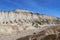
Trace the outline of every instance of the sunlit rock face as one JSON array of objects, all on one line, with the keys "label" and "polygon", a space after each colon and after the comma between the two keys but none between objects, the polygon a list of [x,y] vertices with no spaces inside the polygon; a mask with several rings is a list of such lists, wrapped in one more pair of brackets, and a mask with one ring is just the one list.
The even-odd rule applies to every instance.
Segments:
[{"label": "sunlit rock face", "polygon": [[[38,13],[35,13],[30,11],[26,11],[26,10],[19,10],[18,8],[17,10],[9,11],[9,12],[6,12],[6,11],[0,11],[0,34],[2,38],[0,38],[1,40],[18,40],[18,38],[25,37],[25,36],[31,35],[32,37],[33,33],[36,34],[35,36],[38,35],[38,33],[42,33],[40,31],[44,31],[45,30],[46,31],[44,36],[46,36],[48,34],[48,35],[52,33],[54,34],[53,32],[53,30],[55,28],[55,29],[57,29],[57,25],[59,28],[60,29],[59,25],[60,25],[60,18],[57,18],[58,17],[50,16],[50,15],[38,14]],[[49,31],[49,29],[51,29],[51,32]],[[32,38],[30,36],[28,38],[30,40],[29,38]],[[9,36],[9,38],[6,35],[8,35]],[[40,40],[40,39],[36,39],[36,40]],[[49,31],[49,34],[48,34],[48,31]],[[37,37],[40,38],[40,36]],[[42,38],[41,40],[43,40]],[[30,39],[33,40],[33,39]],[[52,28],[54,28],[52,29]],[[2,35],[4,35],[2,36]],[[10,37],[10,36],[12,36]],[[56,26],[56,27],[55,27]],[[48,30],[48,31],[47,30]],[[57,32],[58,33],[58,32]],[[37,33],[37,34],[36,33]],[[43,34],[43,33],[42,34]],[[41,35],[41,34],[40,34]],[[10,35],[10,36],[9,36]],[[6,37],[6,38],[5,38]],[[8,39],[7,38],[8,38]]]}]

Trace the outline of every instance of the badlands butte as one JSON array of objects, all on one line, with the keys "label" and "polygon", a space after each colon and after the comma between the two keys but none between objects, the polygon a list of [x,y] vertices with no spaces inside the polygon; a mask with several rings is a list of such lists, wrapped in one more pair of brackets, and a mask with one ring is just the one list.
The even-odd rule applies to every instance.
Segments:
[{"label": "badlands butte", "polygon": [[16,9],[18,10],[8,11],[10,12],[6,11],[8,12],[2,11],[0,11],[0,40],[60,40],[60,18],[55,17],[53,16],[47,15],[36,13],[30,11],[22,10]]}]

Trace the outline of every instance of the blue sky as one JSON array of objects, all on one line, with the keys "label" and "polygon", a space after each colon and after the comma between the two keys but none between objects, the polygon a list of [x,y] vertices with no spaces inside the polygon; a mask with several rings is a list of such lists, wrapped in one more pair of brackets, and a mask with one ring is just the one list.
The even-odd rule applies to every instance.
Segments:
[{"label": "blue sky", "polygon": [[21,9],[28,10],[38,13],[43,14],[52,15],[60,18],[60,0],[0,0],[0,10],[4,10],[7,11],[17,9]]}]

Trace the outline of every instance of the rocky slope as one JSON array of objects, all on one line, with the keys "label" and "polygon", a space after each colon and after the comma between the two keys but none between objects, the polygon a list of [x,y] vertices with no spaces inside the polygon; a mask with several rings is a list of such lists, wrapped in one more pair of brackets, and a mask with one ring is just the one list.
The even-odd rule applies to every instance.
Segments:
[{"label": "rocky slope", "polygon": [[[47,30],[49,30],[49,34],[51,34],[51,32],[50,31],[52,30],[54,35],[54,29],[56,29],[59,28],[60,25],[60,18],[54,17],[54,16],[44,15],[44,14],[38,14],[30,11],[32,11],[20,10],[18,9],[18,10],[13,10],[13,11],[5,12],[5,11],[2,11],[0,12],[0,35],[1,37],[0,37],[0,40],[16,40],[17,39],[17,40],[22,40],[22,39],[18,39],[18,38],[21,38],[26,36],[29,36],[29,38],[28,39],[30,40],[32,40],[30,36],[33,36],[33,33],[37,35],[34,35],[35,36],[38,35],[39,36],[38,38],[40,37],[41,38],[38,34],[38,32],[39,34],[42,35],[40,34],[42,30],[43,32],[42,34],[44,33],[44,34],[46,35],[48,31]],[[46,32],[44,33],[44,29]],[[40,39],[36,39],[36,40],[40,40]],[[50,28],[51,30],[49,30]],[[36,33],[37,33],[37,34]],[[46,33],[46,34],[45,34]],[[30,35],[30,36],[29,35]],[[23,38],[24,39],[24,38]],[[29,39],[30,38],[30,39]],[[26,39],[27,40],[27,39]],[[42,40],[42,39],[41,40]]]}]

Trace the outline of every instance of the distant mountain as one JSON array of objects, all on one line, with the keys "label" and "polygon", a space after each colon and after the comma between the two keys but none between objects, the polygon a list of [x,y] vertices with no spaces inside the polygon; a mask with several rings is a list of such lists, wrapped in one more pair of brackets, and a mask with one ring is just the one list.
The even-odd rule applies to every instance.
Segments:
[{"label": "distant mountain", "polygon": [[[2,36],[3,38],[0,38],[1,39],[5,40],[6,39],[6,40],[12,40],[12,38],[14,38],[13,36],[16,36],[16,38],[14,40],[21,37],[24,37],[24,36],[32,35],[33,33],[35,34],[34,32],[36,32],[37,33],[40,32],[40,30],[45,30],[45,29],[49,29],[50,28],[51,29],[52,27],[56,29],[56,27],[55,26],[59,26],[60,25],[60,18],[57,18],[58,17],[50,16],[50,15],[45,15],[45,14],[35,13],[31,11],[26,11],[26,10],[19,10],[18,8],[17,10],[8,11],[7,13],[6,11],[0,11],[0,35],[13,35],[12,38],[8,38],[7,36]],[[18,33],[18,34],[15,34],[15,33]],[[21,32],[20,34],[19,32]],[[16,35],[18,35],[18,37]],[[52,26],[50,27],[50,26]],[[5,38],[5,37],[7,37]],[[39,30],[38,30],[39,29]],[[25,34],[24,34],[25,33]],[[19,35],[18,35],[19,34]],[[20,36],[19,35],[20,35]],[[10,37],[10,36],[9,36]],[[8,38],[8,39],[7,39]]]}]

